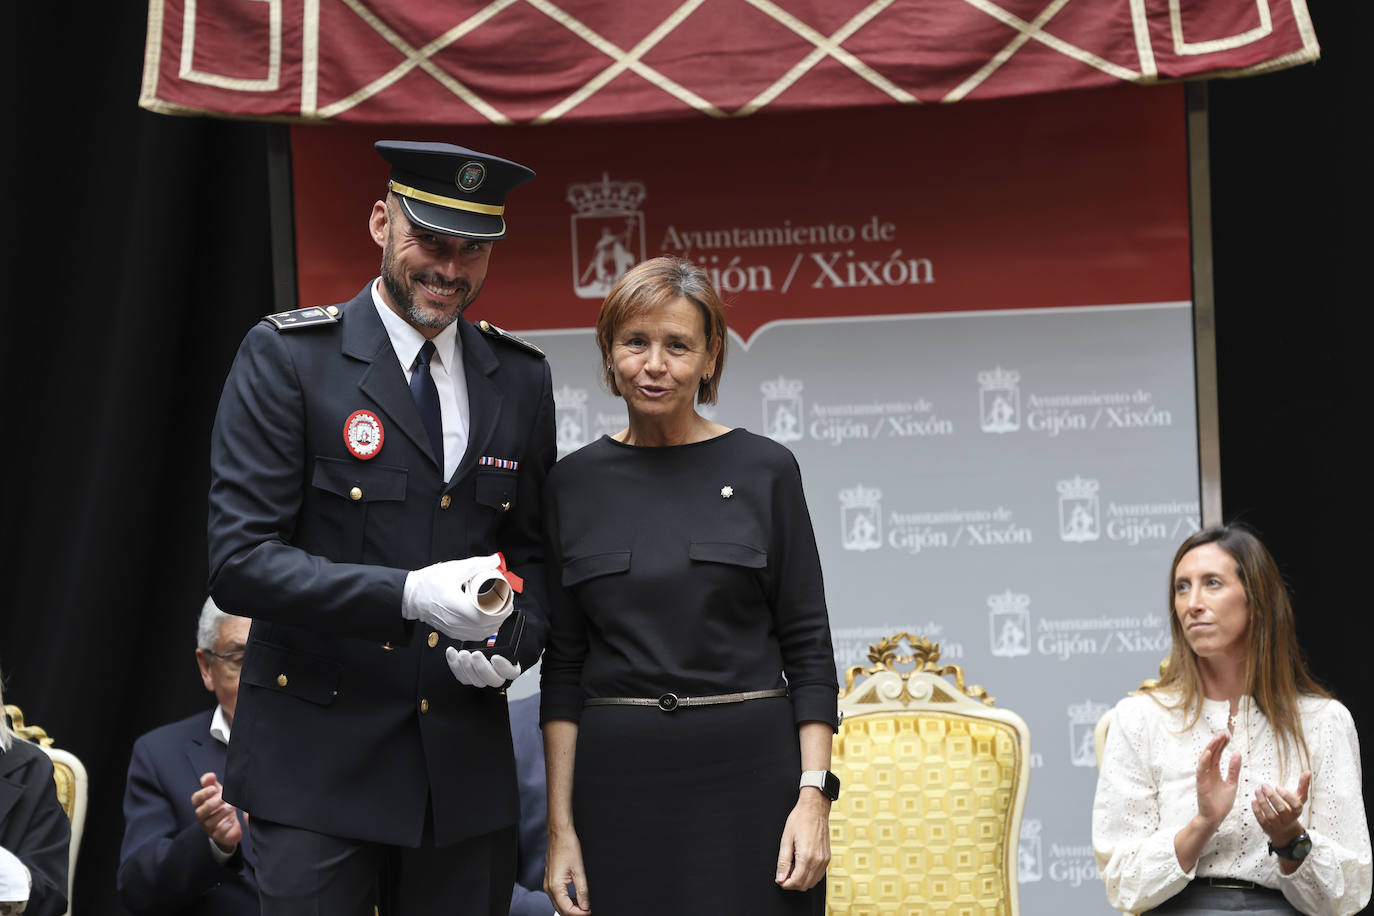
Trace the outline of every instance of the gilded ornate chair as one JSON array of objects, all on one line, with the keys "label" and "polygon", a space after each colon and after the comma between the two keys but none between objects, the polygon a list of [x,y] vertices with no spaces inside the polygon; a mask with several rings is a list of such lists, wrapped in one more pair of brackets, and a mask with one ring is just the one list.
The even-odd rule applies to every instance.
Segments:
[{"label": "gilded ornate chair", "polygon": [[[842,723],[834,740],[833,769],[842,781],[841,797],[830,812],[832,859],[828,875],[827,914],[856,916],[971,916],[975,914],[1018,915],[1017,844],[1029,777],[1029,727],[1016,713],[991,707],[994,700],[979,686],[967,686],[959,665],[940,665],[940,647],[924,638],[901,632],[870,646],[870,665],[849,668],[839,703]],[[905,640],[911,654],[899,654]]]},{"label": "gilded ornate chair", "polygon": [[25,724],[22,710],[17,706],[6,704],[3,711],[11,717],[14,733],[36,745],[48,755],[53,764],[58,799],[71,824],[71,839],[69,852],[68,909],[67,914],[71,914],[71,892],[87,806],[88,779],[85,767],[77,757],[68,751],[55,747],[53,740],[41,726]]}]

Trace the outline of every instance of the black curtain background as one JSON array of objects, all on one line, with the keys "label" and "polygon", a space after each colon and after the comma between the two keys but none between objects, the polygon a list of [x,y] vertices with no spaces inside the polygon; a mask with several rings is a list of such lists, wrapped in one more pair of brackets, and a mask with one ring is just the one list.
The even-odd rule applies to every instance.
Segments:
[{"label": "black curtain background", "polygon": [[[122,914],[113,889],[122,823],[120,805],[128,752],[139,733],[207,706],[191,652],[206,575],[204,537],[209,428],[223,378],[241,336],[257,317],[273,309],[267,199],[267,124],[154,116],[137,109],[146,13],[127,1],[78,9],[62,4],[15,4],[9,14],[4,95],[9,217],[4,224],[3,408],[0,412],[4,523],[0,527],[0,664],[7,698],[86,762],[91,776],[90,807],[74,892],[78,914]],[[1364,568],[1368,453],[1354,442],[1368,389],[1355,378],[1366,348],[1355,322],[1370,302],[1354,216],[1365,213],[1369,183],[1350,115],[1357,94],[1355,9],[1347,0],[1309,0],[1325,57],[1317,64],[1262,77],[1209,84],[1223,489],[1226,516],[1245,518],[1264,532],[1296,594],[1301,636],[1315,671],[1346,701],[1363,730],[1374,726],[1366,675]],[[360,282],[375,265],[359,265]]]}]

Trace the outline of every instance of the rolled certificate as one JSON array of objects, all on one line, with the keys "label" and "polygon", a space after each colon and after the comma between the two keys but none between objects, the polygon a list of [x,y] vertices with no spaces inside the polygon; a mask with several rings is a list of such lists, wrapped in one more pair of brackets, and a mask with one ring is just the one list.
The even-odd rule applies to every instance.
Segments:
[{"label": "rolled certificate", "polygon": [[494,632],[484,640],[464,641],[460,647],[488,656],[500,655],[513,662],[517,660],[523,629],[523,616],[519,610],[511,610],[515,592],[523,593],[523,580],[506,568],[504,555],[498,553],[494,557],[499,561],[496,568],[480,572],[462,584],[462,589],[479,611],[493,622]]},{"label": "rolled certificate", "polygon": [[492,618],[494,625],[498,625],[510,609],[513,602],[513,589],[503,573],[498,569],[491,569],[477,574],[462,584],[461,588],[471,603],[482,615]]}]

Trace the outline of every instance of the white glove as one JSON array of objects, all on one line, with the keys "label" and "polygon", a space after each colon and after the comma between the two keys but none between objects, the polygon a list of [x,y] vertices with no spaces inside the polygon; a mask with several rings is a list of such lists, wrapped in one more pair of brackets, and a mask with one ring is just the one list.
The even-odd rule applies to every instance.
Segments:
[{"label": "white glove", "polygon": [[461,650],[451,646],[446,649],[446,660],[453,675],[458,682],[475,687],[485,687],[501,688],[506,682],[515,680],[521,672],[521,665],[517,662],[512,662],[499,654],[489,658],[481,652]]},{"label": "white glove", "polygon": [[500,555],[492,555],[438,563],[409,573],[404,586],[402,617],[427,623],[450,638],[464,641],[482,640],[497,632],[513,607],[512,587],[499,569]]},{"label": "white glove", "polygon": [[[26,866],[10,851],[0,845],[0,903],[7,904],[22,903],[26,904],[29,899],[31,887],[31,876]],[[13,912],[22,912],[24,907],[21,907]]]}]

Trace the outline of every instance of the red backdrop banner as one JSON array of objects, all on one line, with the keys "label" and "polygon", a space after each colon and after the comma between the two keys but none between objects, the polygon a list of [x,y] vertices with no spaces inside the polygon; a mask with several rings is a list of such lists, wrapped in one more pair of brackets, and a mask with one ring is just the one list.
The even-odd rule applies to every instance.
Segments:
[{"label": "red backdrop banner", "polygon": [[708,115],[725,119],[771,109],[784,111],[999,98],[1070,89],[1260,72],[1315,60],[1320,52],[1304,0],[658,0],[503,0],[432,3],[425,0],[299,0],[150,0],[141,105],[154,111],[379,124],[533,124]]},{"label": "red backdrop banner", "polygon": [[307,305],[344,301],[376,274],[381,257],[365,225],[372,205],[384,192],[388,166],[371,149],[376,138],[446,140],[513,159],[535,168],[538,177],[508,199],[509,238],[496,244],[486,288],[469,315],[518,330],[590,327],[611,281],[631,263],[663,253],[691,258],[709,268],[731,306],[730,326],[747,339],[765,323],[776,319],[1187,301],[1190,291],[1186,163],[1182,88],[1123,88],[916,110],[861,109],[747,120],[672,122],[650,129],[634,125],[556,125],[545,128],[434,128],[296,127],[292,134],[300,302]]}]

